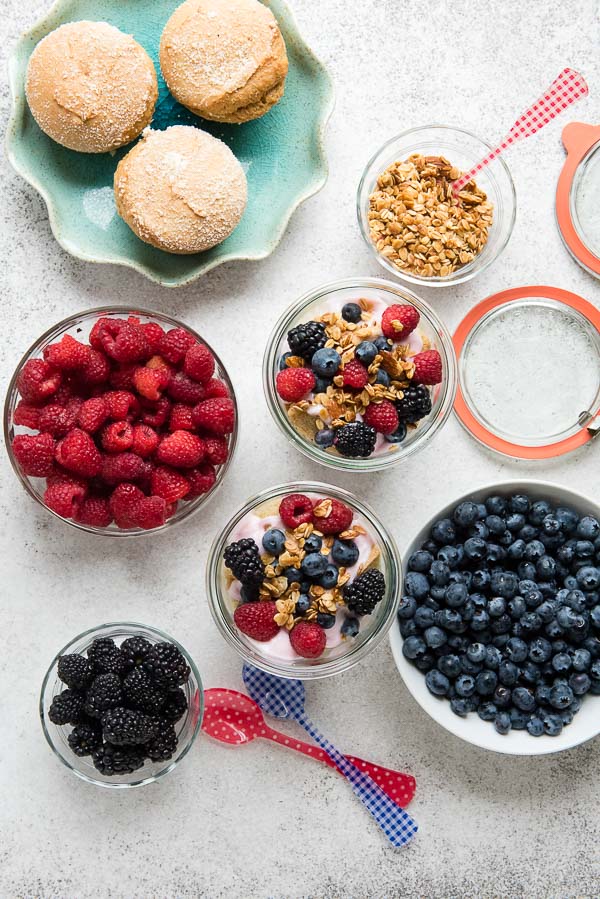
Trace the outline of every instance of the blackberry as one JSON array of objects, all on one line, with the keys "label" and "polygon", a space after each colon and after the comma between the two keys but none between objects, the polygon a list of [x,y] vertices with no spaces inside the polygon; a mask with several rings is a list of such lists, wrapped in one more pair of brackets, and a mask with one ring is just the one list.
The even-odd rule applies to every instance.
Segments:
[{"label": "blackberry", "polygon": [[124,677],[122,686],[124,695],[128,705],[136,709],[155,715],[162,707],[167,696],[166,690],[159,687],[154,683],[147,671],[137,666]]},{"label": "blackberry", "polygon": [[154,762],[165,761],[171,758],[177,747],[178,743],[178,738],[173,724],[164,722],[161,726],[158,732],[144,747],[147,756]]},{"label": "blackberry", "polygon": [[412,423],[416,423],[426,416],[430,414],[432,407],[431,399],[429,391],[426,386],[422,385],[411,384],[406,390],[403,390],[404,397],[395,403],[399,418],[405,422]]},{"label": "blackberry", "polygon": [[120,646],[120,651],[123,658],[126,668],[132,668],[141,665],[148,653],[152,648],[152,644],[146,638],[139,636],[136,636],[125,639]]},{"label": "blackberry", "polygon": [[85,710],[88,715],[95,718],[100,718],[104,712],[121,704],[123,698],[122,693],[121,682],[117,674],[111,673],[98,675],[88,690],[85,700]]},{"label": "blackberry", "polygon": [[145,743],[157,734],[159,722],[157,718],[147,715],[142,712],[132,710],[122,707],[118,707],[106,711],[102,717],[103,736],[106,742],[116,746]]},{"label": "blackberry", "polygon": [[69,687],[73,689],[84,689],[91,682],[93,675],[93,670],[89,660],[82,656],[77,654],[71,654],[60,657],[58,663],[58,678]]},{"label": "blackberry", "polygon": [[173,723],[179,720],[187,710],[188,706],[186,695],[181,689],[177,689],[168,692],[166,700],[160,712],[162,718]]},{"label": "blackberry", "polygon": [[67,738],[69,746],[75,755],[82,757],[92,754],[102,744],[102,734],[97,722],[85,721],[75,726]]},{"label": "blackberry", "polygon": [[336,431],[335,446],[341,455],[348,457],[360,457],[365,458],[371,455],[375,447],[376,439],[376,433],[375,429],[361,422],[353,422],[343,426]]},{"label": "blackberry", "polygon": [[139,747],[131,746],[117,747],[105,742],[91,754],[94,766],[100,773],[106,776],[121,775],[134,772],[143,766],[145,757]]},{"label": "blackberry", "polygon": [[250,538],[244,538],[227,546],[224,553],[224,563],[232,572],[235,578],[245,585],[255,587],[259,586],[264,578],[264,564],[261,559],[259,549],[255,541]]},{"label": "blackberry", "polygon": [[84,706],[84,700],[81,694],[69,689],[54,697],[49,709],[48,714],[50,721],[56,725],[77,724],[83,714]]},{"label": "blackberry", "polygon": [[343,595],[348,609],[358,615],[363,615],[372,613],[376,606],[384,598],[386,585],[384,575],[379,569],[371,568],[361,574],[344,588]]},{"label": "blackberry", "polygon": [[157,685],[169,688],[177,686],[186,682],[190,674],[190,669],[179,649],[174,644],[163,642],[154,645],[144,662],[144,668],[154,680]]},{"label": "blackberry", "polygon": [[100,674],[113,673],[117,674],[122,673],[125,667],[125,660],[120,650],[111,638],[99,638],[94,641],[87,652],[88,658],[96,673]]},{"label": "blackberry", "polygon": [[327,336],[325,331],[325,327],[321,322],[310,321],[306,323],[300,324],[288,332],[287,338],[290,349],[294,355],[301,356],[307,363],[311,362],[312,358],[316,351],[324,347],[327,341]]}]

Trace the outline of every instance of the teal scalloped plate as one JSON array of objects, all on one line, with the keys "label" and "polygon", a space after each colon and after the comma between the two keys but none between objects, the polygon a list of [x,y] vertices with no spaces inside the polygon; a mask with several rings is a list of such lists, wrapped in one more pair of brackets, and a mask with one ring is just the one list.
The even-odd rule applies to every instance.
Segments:
[{"label": "teal scalloped plate", "polygon": [[[161,78],[157,55],[161,31],[180,0],[56,0],[48,14],[20,39],[10,59],[9,67],[13,106],[6,143],[8,157],[15,170],[39,192],[45,200],[53,233],[62,247],[75,256],[88,261],[110,263],[132,267],[163,286],[178,286],[189,282],[223,262],[242,259],[258,260],[274,251],[295,208],[322,187],[328,175],[323,143],[324,130],[333,106],[333,87],[329,74],[302,39],[285,0],[270,0],[266,3],[277,18],[287,46],[290,66],[283,100],[261,119],[241,125],[225,125],[201,120],[176,103]],[[117,214],[112,191],[113,176],[117,163],[131,145],[112,154],[79,154],[57,145],[39,129],[28,109],[24,93],[25,74],[30,53],[41,38],[64,22],[85,19],[107,21],[135,37],[153,58],[159,80],[159,98],[152,126],[161,130],[173,124],[193,124],[224,140],[239,158],[248,176],[249,202],[240,224],[225,242],[201,254],[179,257],[151,247],[139,240]]]}]

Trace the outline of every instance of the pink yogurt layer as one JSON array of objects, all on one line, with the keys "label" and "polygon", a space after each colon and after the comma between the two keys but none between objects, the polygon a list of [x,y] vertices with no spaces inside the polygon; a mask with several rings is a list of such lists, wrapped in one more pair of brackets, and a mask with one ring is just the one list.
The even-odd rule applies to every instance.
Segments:
[{"label": "pink yogurt layer", "polygon": [[[265,532],[272,528],[278,528],[285,531],[285,526],[278,514],[262,517],[250,511],[238,524],[231,534],[229,542],[234,542],[246,538],[252,538],[262,552],[262,538]],[[272,640],[264,642],[256,641],[246,637],[249,644],[262,654],[279,660],[290,661],[300,658],[291,645],[288,631],[282,628]],[[374,541],[369,535],[358,535],[354,540],[359,550],[359,557],[355,565],[347,568],[351,580],[355,578],[360,565],[366,562],[369,557]],[[343,610],[338,610],[335,625],[325,631],[326,639],[326,651],[342,644],[341,628],[344,618]],[[240,600],[241,584],[237,581],[233,581],[228,590],[229,597],[237,604]],[[311,499],[318,498],[309,494]]]}]

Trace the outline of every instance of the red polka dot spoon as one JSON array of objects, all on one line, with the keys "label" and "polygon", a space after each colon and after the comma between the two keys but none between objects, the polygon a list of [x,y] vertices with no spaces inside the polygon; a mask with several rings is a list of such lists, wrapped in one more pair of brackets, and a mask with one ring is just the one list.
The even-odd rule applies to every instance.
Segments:
[{"label": "red polka dot spoon", "polygon": [[[337,766],[322,749],[304,742],[275,730],[267,724],[261,709],[251,698],[237,691],[220,688],[206,689],[204,694],[205,706],[202,728],[209,736],[229,745],[242,745],[258,738],[268,739],[286,747],[300,752],[337,770]],[[373,764],[348,754],[346,758],[360,769],[366,772],[389,798],[400,807],[406,807],[415,795],[415,780],[412,776]]]}]

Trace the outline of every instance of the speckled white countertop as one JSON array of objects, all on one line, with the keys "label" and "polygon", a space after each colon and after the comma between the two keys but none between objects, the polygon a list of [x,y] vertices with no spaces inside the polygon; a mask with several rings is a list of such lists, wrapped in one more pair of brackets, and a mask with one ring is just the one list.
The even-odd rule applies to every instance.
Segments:
[{"label": "speckled white countertop", "polygon": [[[265,742],[230,750],[201,737],[180,767],[161,784],[123,793],[91,788],[59,765],[43,739],[37,712],[38,690],[54,652],[76,633],[105,620],[130,618],[163,628],[183,642],[195,658],[207,686],[241,687],[240,662],[215,630],[204,594],[204,565],[211,537],[227,515],[253,492],[285,480],[328,479],[357,491],[379,511],[403,548],[423,521],[456,495],[488,481],[527,476],[550,479],[598,497],[598,445],[545,465],[514,462],[483,451],[452,419],[431,445],[401,468],[358,480],[312,465],[286,444],[268,415],[260,385],[261,352],[274,318],[298,295],[321,282],[346,276],[383,274],[363,246],[354,217],[355,187],[367,157],[386,137],[408,127],[433,121],[456,123],[492,140],[566,64],[584,71],[592,94],[571,117],[596,124],[600,115],[600,72],[595,2],[446,0],[293,0],[299,26],[334,75],[338,102],[326,137],[331,171],[327,187],[297,212],[278,250],[264,262],[225,265],[190,287],[168,292],[127,270],[81,263],[63,252],[52,237],[43,201],[2,162],[0,220],[2,235],[0,350],[2,393],[22,351],[54,321],[90,306],[133,302],[189,320],[219,350],[236,384],[242,411],[241,443],[235,466],[216,502],[186,525],[153,539],[103,542],[62,525],[27,499],[2,453],[0,467],[2,588],[0,670],[0,896],[51,899],[185,897],[355,899],[394,897],[597,897],[600,880],[598,776],[600,740],[554,757],[521,760],[482,752],[449,735],[426,716],[407,693],[395,669],[387,642],[348,674],[307,687],[310,714],[343,749],[416,775],[419,791],[411,809],[422,827],[417,841],[400,855],[392,853],[341,777]],[[518,195],[518,221],[503,257],[474,282],[441,292],[423,291],[452,329],[471,305],[494,291],[522,284],[546,283],[573,290],[600,306],[600,286],[571,260],[562,245],[554,221],[554,187],[564,158],[559,133],[569,116],[508,156]],[[7,0],[0,25],[3,54],[46,8],[40,0]],[[3,122],[8,115],[8,91],[4,77],[0,89]]]}]

